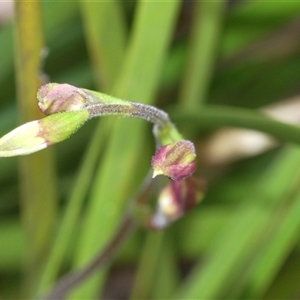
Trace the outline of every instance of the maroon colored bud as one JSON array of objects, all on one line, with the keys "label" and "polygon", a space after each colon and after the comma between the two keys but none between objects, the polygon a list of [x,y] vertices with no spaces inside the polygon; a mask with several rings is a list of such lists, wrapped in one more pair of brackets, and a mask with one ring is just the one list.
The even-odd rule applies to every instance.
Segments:
[{"label": "maroon colored bud", "polygon": [[196,166],[195,160],[196,156],[195,149],[193,143],[187,140],[180,140],[180,141],[169,144],[162,147],[158,149],[152,159],[151,163],[154,170],[153,177],[160,175],[164,175],[176,181],[181,180],[193,174],[195,170]]},{"label": "maroon colored bud", "polygon": [[203,179],[195,176],[191,177],[181,181],[172,181],[164,187],[159,196],[156,212],[152,217],[150,221],[150,226],[155,229],[160,229],[164,228],[174,221],[180,218],[187,212],[196,206],[202,199],[204,194],[205,186]]}]

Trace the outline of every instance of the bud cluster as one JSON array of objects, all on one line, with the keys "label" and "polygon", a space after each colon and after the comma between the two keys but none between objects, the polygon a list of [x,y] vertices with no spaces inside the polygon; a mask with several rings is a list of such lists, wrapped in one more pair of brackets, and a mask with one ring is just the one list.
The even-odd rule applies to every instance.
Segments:
[{"label": "bud cluster", "polygon": [[158,145],[161,145],[152,158],[151,163],[153,170],[153,177],[160,175],[167,176],[171,181],[161,192],[157,205],[157,209],[150,222],[153,228],[163,228],[172,221],[177,219],[197,204],[203,193],[203,188],[195,177],[189,177],[194,173],[196,166],[196,152],[193,143],[187,140],[183,140],[175,127],[170,121],[168,115],[163,111],[148,105],[121,100],[104,94],[79,88],[66,84],[49,83],[40,87],[37,93],[38,105],[40,109],[46,116],[45,118],[27,123],[15,129],[0,139],[0,157],[4,157],[30,154],[66,139],[88,120],[96,116],[111,115],[121,115],[129,117],[141,118],[154,124],[154,134]]}]

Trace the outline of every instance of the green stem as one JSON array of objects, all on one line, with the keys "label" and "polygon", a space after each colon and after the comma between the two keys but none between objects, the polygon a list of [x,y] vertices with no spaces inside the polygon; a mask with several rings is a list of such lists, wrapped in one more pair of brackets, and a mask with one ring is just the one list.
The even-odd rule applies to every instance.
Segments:
[{"label": "green stem", "polygon": [[[140,170],[139,175],[145,170],[139,159],[141,155],[145,156],[149,154],[145,146],[145,124],[139,123],[134,126],[129,121],[117,120],[109,140],[107,142],[101,165],[95,175],[83,224],[83,229],[79,238],[77,253],[74,265],[79,266],[85,264],[94,253],[97,248],[105,245],[122,213],[126,200],[140,181],[140,176],[130,176]],[[172,33],[177,11],[180,1],[162,2],[139,1],[134,13],[136,17],[132,26],[133,30],[129,40],[124,63],[120,70],[117,82],[112,94],[129,99],[142,101],[148,104],[152,102],[157,91],[164,60]],[[76,291],[75,298],[90,298],[94,297],[95,290],[103,286],[105,273],[104,269]],[[141,153],[137,153],[136,149],[140,149],[145,147]],[[98,234],[101,227],[101,235]]]},{"label": "green stem", "polygon": [[89,119],[100,116],[118,115],[126,117],[139,118],[145,120],[154,124],[154,128],[153,132],[158,142],[163,145],[181,140],[182,138],[175,127],[171,122],[167,113],[153,106],[145,104],[123,100],[102,93],[80,88],[67,84],[49,83],[39,88],[37,95],[39,108],[47,115],[55,114],[59,112],[78,111],[80,110],[88,113]]},{"label": "green stem", "polygon": [[102,248],[98,255],[92,260],[83,268],[72,273],[66,275],[59,280],[51,291],[45,297],[41,298],[45,300],[58,299],[64,299],[70,291],[71,291],[79,285],[97,270],[98,270],[110,261],[116,253],[122,244],[127,238],[134,228],[134,221],[130,216],[126,215],[119,227],[115,232],[110,241],[102,251]]},{"label": "green stem", "polygon": [[229,107],[214,105],[209,105],[196,112],[192,111],[179,110],[175,109],[170,113],[173,120],[179,123],[183,122],[194,127],[196,126],[198,129],[207,130],[215,129],[215,128],[228,126],[229,127],[241,127],[261,131],[267,133],[280,140],[300,144],[300,128],[297,126],[272,119],[262,113],[254,110],[242,108]]},{"label": "green stem", "polygon": [[[80,1],[82,16],[82,20],[85,31],[86,41],[90,56],[91,64],[94,70],[96,86],[104,92],[110,91],[113,84],[118,73],[123,60],[126,37],[126,26],[121,4],[115,1],[102,1],[98,2],[84,1]],[[97,166],[99,158],[111,127],[111,122],[105,122],[100,119],[93,136],[87,148],[73,188],[55,240],[44,270],[42,274],[38,293],[45,291],[55,280],[60,270],[64,260],[71,237],[74,233],[76,226],[80,221],[79,217],[87,194],[93,180],[94,172]],[[109,25],[110,30],[107,29]]]},{"label": "green stem", "polygon": [[[28,157],[22,157],[19,161],[21,201],[21,213],[26,239],[26,243],[25,254],[26,264],[24,288],[27,295],[33,292],[41,267],[44,263],[52,237],[56,216],[57,194],[55,181],[54,162],[51,150],[47,150]],[[30,120],[41,118],[41,114],[38,110],[36,103],[36,90],[41,83],[41,60],[43,52],[43,38],[41,20],[40,1],[16,1],[15,6],[15,38],[16,80],[20,122],[24,123]]]},{"label": "green stem", "polygon": [[136,207],[140,205],[144,205],[150,201],[155,184],[151,177],[151,172],[149,172],[136,196],[129,202],[128,210],[125,214],[118,227],[112,236],[110,240],[88,264],[81,269],[70,273],[61,278],[45,297],[41,298],[45,300],[58,299],[64,299],[68,294],[96,271],[105,266],[116,254],[124,242],[136,227],[136,222],[134,217],[132,217]]},{"label": "green stem", "polygon": [[[81,165],[74,184],[74,188],[69,198],[68,204],[61,222],[59,230],[44,269],[41,275],[37,293],[41,293],[48,289],[55,280],[63,262],[66,257],[66,249],[70,241],[76,227],[83,204],[83,202],[93,179],[94,171],[96,167],[95,157],[101,153],[101,147],[107,138],[107,135],[103,134],[103,130],[100,126],[96,128],[95,134],[98,134],[98,139],[93,139],[86,153],[86,157]],[[109,125],[108,123],[101,125]]]}]

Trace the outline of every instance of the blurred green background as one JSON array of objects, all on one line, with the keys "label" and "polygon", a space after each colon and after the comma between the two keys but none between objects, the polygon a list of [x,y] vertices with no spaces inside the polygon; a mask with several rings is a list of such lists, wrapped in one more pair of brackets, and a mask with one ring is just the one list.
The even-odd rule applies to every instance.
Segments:
[{"label": "blurred green background", "polygon": [[[14,17],[0,24],[0,136],[5,134],[21,123],[43,117],[36,109],[35,95],[38,85],[48,81],[70,84],[107,93],[124,99],[152,104],[167,111],[181,132],[196,144],[198,156],[198,174],[207,179],[208,187],[203,203],[163,232],[151,232],[141,228],[130,237],[113,262],[93,276],[68,296],[72,299],[300,299],[300,164],[300,129],[297,124],[300,120],[300,2],[280,1],[121,1],[55,1],[15,2]],[[130,198],[138,188],[147,172],[155,148],[150,126],[142,121],[107,117],[100,120],[92,120],[67,141],[26,158],[0,158],[0,299],[18,299],[33,298],[48,291],[61,275],[85,265],[108,241],[119,222]],[[260,109],[279,116],[283,121],[297,123],[292,125],[273,120]],[[266,136],[231,127],[253,129],[270,134]]]}]

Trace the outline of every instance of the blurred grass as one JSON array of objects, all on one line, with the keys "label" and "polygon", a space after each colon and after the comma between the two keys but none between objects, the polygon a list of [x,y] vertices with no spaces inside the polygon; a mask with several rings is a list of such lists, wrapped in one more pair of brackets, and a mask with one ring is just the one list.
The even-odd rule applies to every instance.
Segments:
[{"label": "blurred grass", "polygon": [[[138,150],[143,145],[143,132],[146,128],[142,122],[129,123],[119,119],[114,125],[102,164],[95,176],[95,180],[91,192],[91,197],[86,217],[86,221],[83,228],[81,241],[79,245],[77,260],[81,264],[89,260],[99,247],[103,246],[118,223],[126,202],[125,202],[137,181],[141,183],[140,179],[130,176],[138,166],[141,155]],[[175,19],[175,13],[179,3],[175,2],[161,4],[164,8],[158,11],[155,3],[147,2],[139,2],[137,9],[134,30],[130,39],[122,68],[112,93],[117,96],[132,100],[140,99],[141,102],[150,103],[154,100],[154,97],[159,80],[159,74],[170,36],[172,25]],[[81,288],[75,297],[95,297],[95,286],[99,291],[104,283],[103,271],[101,281],[95,278]],[[156,31],[148,25],[155,19],[155,27],[160,30],[160,35],[156,35]],[[95,240],[94,236],[98,234],[101,227],[101,235]],[[155,51],[149,51],[155,44]]]},{"label": "blurred grass", "polygon": [[[25,264],[24,281],[23,286],[25,295],[31,296],[33,292],[33,288],[36,284],[41,268],[47,256],[50,243],[52,239],[55,224],[57,209],[57,190],[56,185],[55,162],[52,149],[47,150],[28,157],[21,157],[18,162],[19,169],[20,201],[21,215],[25,237]],[[41,10],[40,1],[34,2],[17,2],[15,5],[15,51],[16,83],[19,118],[21,124],[37,118],[41,118],[42,114],[38,110],[35,99],[36,90],[43,82],[41,67],[43,58],[43,35],[41,23]]]},{"label": "blurred grass", "polygon": [[196,109],[202,104],[206,102],[208,92],[208,88],[210,85],[216,59],[215,59],[219,42],[219,36],[222,29],[222,24],[225,5],[225,1],[219,1],[213,2],[206,1],[202,2],[196,2],[194,6],[193,17],[187,48],[186,61],[183,76],[179,92],[178,101],[184,107],[192,109]]},{"label": "blurred grass", "polygon": [[[207,253],[207,258],[198,263],[178,296],[179,299],[204,298],[221,298],[226,297],[226,292],[232,293],[235,288],[235,282],[243,281],[243,276],[247,276],[247,270],[249,262],[256,253],[263,252],[263,245],[268,249],[268,243],[266,243],[266,236],[270,235],[269,227],[272,223],[274,210],[278,209],[282,210],[282,206],[285,200],[285,195],[297,192],[298,187],[299,165],[300,161],[299,152],[299,148],[295,147],[282,150],[278,158],[260,177],[245,199],[241,201],[236,210],[235,216],[231,218],[226,227],[221,230],[211,245],[213,249]],[[258,298],[253,295],[248,298]]]},{"label": "blurred grass", "polygon": [[203,108],[201,111],[185,110],[177,108],[171,111],[171,115],[179,124],[184,123],[188,120],[191,125],[188,126],[192,127],[193,126],[198,128],[198,130],[206,131],[217,128],[221,126],[240,127],[261,131],[271,135],[278,139],[286,142],[299,143],[300,141],[299,130],[300,130],[299,126],[294,125],[281,122],[264,115],[263,113],[247,109],[237,108],[231,108],[215,105],[210,105]]},{"label": "blurred grass", "polygon": [[[137,270],[121,298],[173,299],[208,298],[233,299],[256,298],[274,299],[278,298],[297,299],[300,293],[298,281],[299,254],[299,146],[283,144],[299,144],[299,127],[272,120],[255,110],[260,107],[294,96],[299,96],[299,81],[300,45],[298,41],[300,2],[242,1],[210,3],[185,1],[163,2],[127,1],[85,2],[55,2],[41,1],[43,26],[21,34],[29,46],[38,49],[39,40],[44,40],[49,52],[43,68],[52,81],[65,82],[83,87],[97,89],[125,99],[167,107],[178,128],[182,130],[199,145],[209,132],[226,126],[245,127],[266,132],[281,141],[282,147],[230,165],[225,169],[207,171],[218,175],[209,179],[207,196],[199,207],[162,233],[149,233],[145,230],[139,230],[122,249],[114,263],[78,289],[70,298],[98,298],[106,292],[106,284],[116,268],[128,263]],[[49,256],[43,256],[31,271],[35,273],[28,285],[28,290],[46,291],[61,274],[84,265],[108,240],[117,224],[129,199],[146,173],[154,147],[150,127],[139,121],[108,118],[97,122],[93,120],[68,141],[54,147],[56,161],[47,166],[46,152],[42,152],[40,161],[31,156],[33,167],[26,168],[27,173],[38,172],[27,197],[30,205],[36,203],[37,210],[30,222],[36,231],[40,231],[47,220],[56,233],[43,236]],[[24,233],[27,225],[20,218],[29,205],[20,205],[17,159],[0,159],[0,297],[4,299],[24,298],[25,294],[19,294],[21,282],[29,279],[21,272],[24,261],[31,257],[37,260],[35,245]],[[16,99],[22,94],[25,107],[32,105],[31,111],[36,109],[35,92],[38,84],[29,92],[19,92],[20,86],[36,78],[38,66],[32,72],[19,65],[18,70],[26,74],[21,77],[14,70],[15,56],[26,48],[22,47],[14,53],[13,31],[26,29],[24,24],[18,30],[15,24],[22,21],[17,15],[16,22],[0,26],[0,130],[1,136],[15,127],[21,111]],[[51,192],[46,192],[52,180],[59,183],[52,191],[60,197],[57,216],[46,205],[57,205],[56,200],[47,200]],[[45,172],[52,172],[52,168],[57,170],[55,177],[48,182]],[[198,173],[206,175],[199,165]],[[30,114],[26,120],[38,117]]]},{"label": "blurred grass", "polygon": [[[122,62],[122,54],[121,49],[124,49],[125,37],[124,27],[121,21],[119,8],[116,2],[98,2],[100,3],[83,2],[81,5],[84,22],[86,26],[87,40],[90,46],[91,58],[94,68],[96,85],[100,87],[102,86],[107,93],[113,82],[112,74],[117,75],[115,66]],[[81,211],[91,183],[96,167],[101,149],[105,141],[108,137],[108,133],[110,128],[110,123],[100,121],[84,157],[72,192],[70,196],[69,203],[64,214],[58,235],[54,243],[53,249],[49,257],[39,285],[38,292],[41,292],[53,284],[59,273],[63,259],[66,255],[72,235],[74,235]],[[114,20],[115,26],[115,31],[119,32],[120,36],[115,35],[111,38],[107,38],[107,43],[103,43],[96,38],[98,30],[105,32],[105,28]],[[114,59],[107,62],[103,68],[100,62],[105,61],[107,54],[114,49]],[[93,17],[96,11],[99,18]],[[103,34],[99,36],[103,37]]]}]

